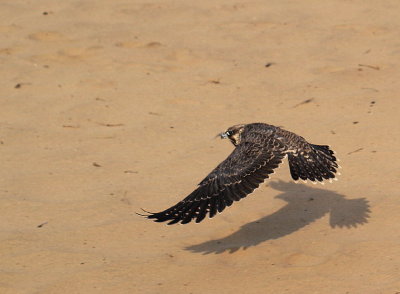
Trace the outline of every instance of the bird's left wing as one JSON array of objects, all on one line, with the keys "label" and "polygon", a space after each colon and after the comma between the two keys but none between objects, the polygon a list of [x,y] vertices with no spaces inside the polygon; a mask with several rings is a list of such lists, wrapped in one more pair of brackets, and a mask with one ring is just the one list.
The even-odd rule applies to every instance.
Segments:
[{"label": "bird's left wing", "polygon": [[281,162],[285,155],[285,148],[279,140],[270,136],[262,138],[262,142],[256,143],[244,142],[238,145],[232,153],[221,163],[200,183],[198,188],[180,202],[168,209],[157,213],[150,213],[145,216],[158,222],[170,221],[167,224],[172,224],[180,222],[184,225],[194,219],[197,223],[202,221],[208,213],[210,218],[216,215],[217,211],[221,212],[235,201],[245,197],[256,189]]}]

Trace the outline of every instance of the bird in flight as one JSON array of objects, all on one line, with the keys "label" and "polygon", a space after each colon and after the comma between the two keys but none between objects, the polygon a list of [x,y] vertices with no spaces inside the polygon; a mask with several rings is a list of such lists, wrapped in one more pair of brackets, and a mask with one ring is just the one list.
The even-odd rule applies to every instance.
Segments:
[{"label": "bird in flight", "polygon": [[326,145],[318,145],[310,144],[302,137],[278,127],[262,123],[236,124],[218,135],[222,139],[228,138],[235,147],[232,153],[222,162],[205,178],[199,183],[197,189],[175,205],[163,211],[155,213],[147,212],[144,216],[157,222],[163,222],[167,221],[169,225],[177,223],[186,224],[193,220],[197,223],[201,222],[207,215],[211,218],[222,211],[227,207],[231,206],[234,201],[238,201],[254,191],[281,163],[287,155],[291,175],[294,180],[310,180],[314,183],[335,179],[335,174],[339,174],[337,170],[338,166],[334,152]]}]

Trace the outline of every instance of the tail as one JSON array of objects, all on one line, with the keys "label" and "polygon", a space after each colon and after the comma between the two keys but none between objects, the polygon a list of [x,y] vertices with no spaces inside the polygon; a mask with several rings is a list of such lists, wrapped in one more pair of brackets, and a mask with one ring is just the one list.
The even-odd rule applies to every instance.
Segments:
[{"label": "tail", "polygon": [[300,150],[294,153],[289,153],[288,156],[289,164],[291,175],[294,180],[299,180],[297,179],[316,181],[322,182],[325,179],[329,179],[331,182],[336,176],[338,174],[337,169],[339,166],[336,161],[337,161],[333,151],[329,149],[329,146],[323,145],[316,145],[310,144],[311,151],[304,151]]}]

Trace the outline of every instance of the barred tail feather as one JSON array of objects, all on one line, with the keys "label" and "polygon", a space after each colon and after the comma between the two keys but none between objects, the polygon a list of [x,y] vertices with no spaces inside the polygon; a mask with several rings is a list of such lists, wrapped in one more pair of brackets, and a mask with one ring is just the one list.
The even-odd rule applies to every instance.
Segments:
[{"label": "barred tail feather", "polygon": [[289,164],[291,175],[294,180],[299,180],[297,179],[316,181],[322,182],[325,179],[332,179],[336,177],[338,165],[336,162],[337,160],[332,150],[330,150],[329,146],[323,145],[316,145],[310,144],[312,150],[309,152],[304,152],[288,153]]}]

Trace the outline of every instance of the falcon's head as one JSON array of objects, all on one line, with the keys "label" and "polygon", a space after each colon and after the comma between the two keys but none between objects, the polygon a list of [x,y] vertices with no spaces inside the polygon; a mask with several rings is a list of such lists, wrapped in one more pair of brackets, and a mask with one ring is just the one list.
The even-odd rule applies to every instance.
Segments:
[{"label": "falcon's head", "polygon": [[240,143],[241,139],[241,133],[243,132],[245,125],[243,124],[239,124],[241,125],[235,125],[229,128],[224,132],[220,133],[220,138],[223,139],[229,138],[232,143],[236,146]]}]

